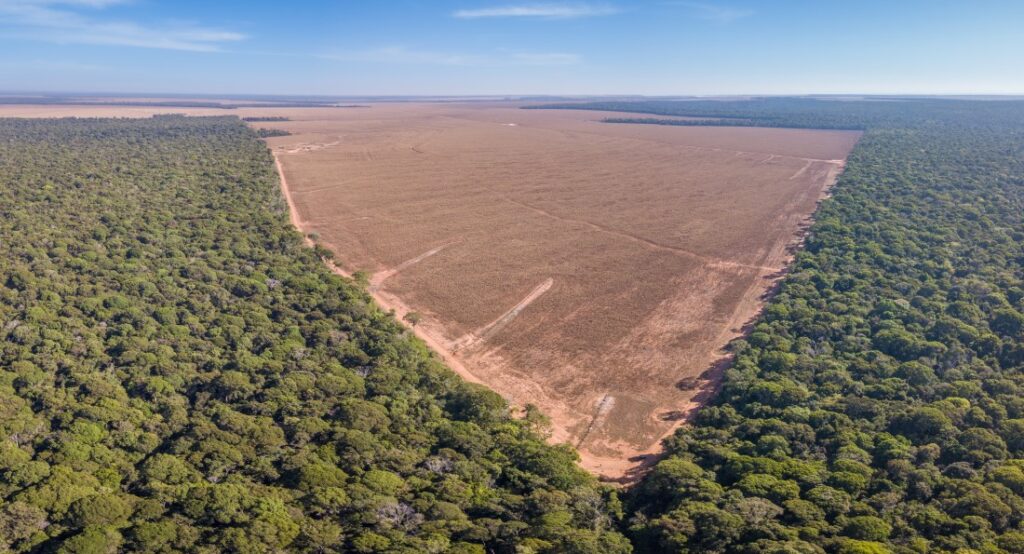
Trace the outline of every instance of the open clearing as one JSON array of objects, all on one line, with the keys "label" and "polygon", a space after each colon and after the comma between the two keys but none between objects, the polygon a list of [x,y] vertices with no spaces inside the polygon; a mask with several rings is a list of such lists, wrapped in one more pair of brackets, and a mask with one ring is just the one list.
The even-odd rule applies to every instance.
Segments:
[{"label": "open clearing", "polygon": [[805,224],[859,136],[858,132],[719,127],[682,127],[599,123],[608,113],[566,110],[522,110],[505,103],[393,103],[357,110],[322,108],[249,108],[237,110],[50,106],[0,106],[0,116],[145,115],[170,111],[189,114],[285,115],[292,121],[253,123],[258,127],[286,129],[294,135],[268,139],[287,181],[295,223],[336,253],[341,269],[371,273],[371,292],[387,308],[422,315],[416,331],[463,375],[486,384],[520,406],[532,402],[553,419],[552,439],[579,447],[585,468],[614,479],[627,478],[659,447],[659,442],[714,390],[726,345],[758,311],[763,297],[785,266]]},{"label": "open clearing", "polygon": [[626,477],[715,385],[723,347],[756,314],[762,297],[788,261],[791,246],[859,135],[851,132],[602,124],[598,112],[520,110],[501,104],[379,104],[369,109],[326,114],[315,108],[291,113],[292,121],[264,125],[291,131],[293,136],[269,139],[288,179],[292,199],[305,228],[336,253],[343,268],[369,272],[373,294],[401,314],[413,309],[423,317],[416,329],[463,370],[520,405],[534,403],[553,419],[553,439],[579,447],[586,468],[611,478]]}]

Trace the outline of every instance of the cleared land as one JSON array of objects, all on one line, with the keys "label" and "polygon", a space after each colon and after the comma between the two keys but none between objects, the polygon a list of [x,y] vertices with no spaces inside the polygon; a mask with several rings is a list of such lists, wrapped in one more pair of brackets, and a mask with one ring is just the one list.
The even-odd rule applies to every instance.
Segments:
[{"label": "cleared land", "polygon": [[770,129],[690,128],[600,124],[597,120],[608,114],[565,111],[524,111],[500,105],[401,105],[337,114],[291,113],[292,121],[268,124],[296,134],[270,140],[286,175],[294,204],[305,230],[316,232],[346,269],[370,272],[372,292],[388,307],[422,314],[416,330],[465,372],[519,404],[534,403],[553,418],[553,438],[579,447],[585,467],[613,478],[623,477],[657,449],[658,444],[714,386],[723,346],[757,313],[761,298],[784,267],[801,228],[857,139],[857,133]]},{"label": "cleared land", "polygon": [[[269,139],[287,182],[295,223],[335,252],[341,268],[371,273],[371,291],[384,306],[423,316],[415,329],[463,375],[486,384],[519,405],[534,403],[553,419],[553,439],[579,447],[586,468],[615,479],[626,476],[658,449],[658,442],[713,390],[724,354],[721,349],[758,311],[761,299],[784,268],[803,224],[839,171],[859,133],[802,130],[599,124],[610,113],[516,109],[506,104],[470,104],[378,104],[364,110],[260,108],[231,110],[239,116],[283,115],[291,121],[256,124],[291,131],[292,136]],[[84,107],[88,115],[160,113],[168,109]],[[70,115],[71,106],[36,108],[37,116]],[[215,109],[174,109],[187,114],[226,113]],[[0,106],[0,116],[13,115],[8,106]]]}]

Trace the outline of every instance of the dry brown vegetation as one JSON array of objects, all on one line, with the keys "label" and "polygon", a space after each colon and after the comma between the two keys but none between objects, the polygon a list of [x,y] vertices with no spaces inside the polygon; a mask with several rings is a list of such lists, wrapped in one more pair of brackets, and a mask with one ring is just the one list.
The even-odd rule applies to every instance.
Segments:
[{"label": "dry brown vegetation", "polygon": [[[553,419],[553,439],[579,447],[585,468],[612,478],[627,477],[716,385],[725,346],[758,311],[763,297],[785,266],[799,233],[859,135],[853,132],[721,127],[677,127],[599,123],[608,113],[574,111],[522,110],[507,104],[378,104],[363,110],[320,108],[260,108],[232,110],[238,116],[283,115],[291,121],[259,124],[292,132],[292,136],[269,139],[288,185],[295,223],[336,253],[339,265],[347,271],[364,270],[371,274],[370,292],[400,317],[410,310],[422,315],[415,330],[461,374],[488,385],[517,405],[535,404]],[[0,115],[144,115],[168,109],[45,106],[28,113],[9,113],[24,106],[0,106]],[[225,113],[214,108],[172,110],[192,114]]]}]

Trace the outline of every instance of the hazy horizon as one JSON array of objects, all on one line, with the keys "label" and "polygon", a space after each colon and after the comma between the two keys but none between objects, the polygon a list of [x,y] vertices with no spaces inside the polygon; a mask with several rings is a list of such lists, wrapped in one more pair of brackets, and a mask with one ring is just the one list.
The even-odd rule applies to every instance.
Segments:
[{"label": "hazy horizon", "polygon": [[0,98],[31,97],[81,99],[124,98],[151,98],[186,99],[267,101],[271,100],[354,101],[376,102],[383,101],[429,101],[470,100],[491,101],[497,100],[518,101],[572,99],[587,100],[610,99],[665,100],[699,100],[703,99],[726,100],[753,98],[797,98],[841,100],[848,99],[918,99],[1017,100],[1024,99],[1024,93],[988,94],[926,93],[914,94],[892,93],[813,93],[773,94],[753,92],[742,94],[702,94],[698,95],[676,94],[653,95],[637,94],[551,94],[511,93],[479,94],[362,94],[322,94],[222,93],[163,91],[135,92],[117,91],[32,90],[0,90]]}]

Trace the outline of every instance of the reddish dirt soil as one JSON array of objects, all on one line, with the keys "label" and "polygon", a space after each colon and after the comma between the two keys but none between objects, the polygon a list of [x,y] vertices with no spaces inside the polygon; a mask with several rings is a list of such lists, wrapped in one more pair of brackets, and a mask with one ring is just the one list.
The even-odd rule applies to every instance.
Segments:
[{"label": "reddish dirt soil", "polygon": [[837,176],[858,132],[718,127],[680,127],[599,123],[608,113],[565,110],[521,110],[507,103],[379,104],[360,110],[321,108],[184,109],[84,106],[0,107],[0,116],[145,115],[170,111],[193,114],[285,115],[292,121],[257,123],[253,126],[287,129],[293,136],[269,138],[295,225],[335,252],[340,274],[363,270],[371,274],[370,292],[385,309],[394,309],[398,318],[413,310],[423,318],[414,331],[464,378],[490,386],[519,407],[532,402],[553,419],[552,440],[577,446],[584,467],[610,480],[629,481],[654,459],[662,440],[714,392],[727,358],[722,349],[760,311],[764,296],[783,272],[812,212]]}]

